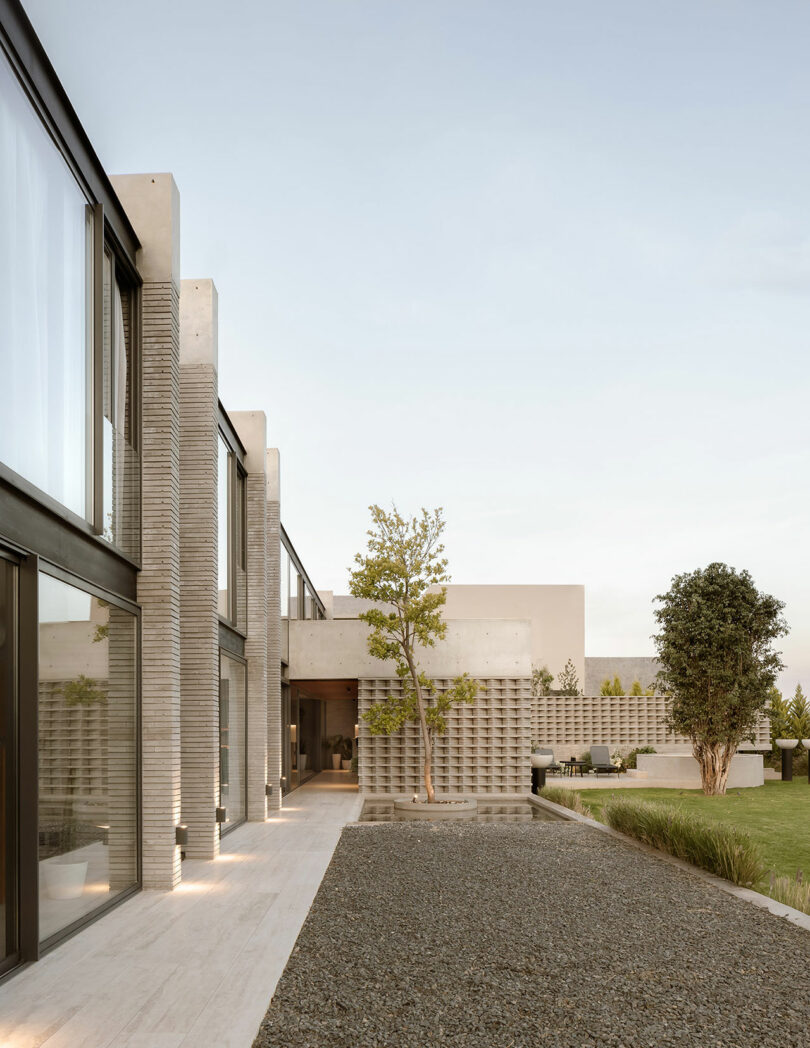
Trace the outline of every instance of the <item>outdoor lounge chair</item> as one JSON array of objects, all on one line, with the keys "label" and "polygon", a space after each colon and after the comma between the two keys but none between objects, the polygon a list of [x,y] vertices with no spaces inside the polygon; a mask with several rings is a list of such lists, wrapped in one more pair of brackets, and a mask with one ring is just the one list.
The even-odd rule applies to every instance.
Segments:
[{"label": "outdoor lounge chair", "polygon": [[602,773],[614,773],[619,774],[619,769],[611,763],[609,746],[596,745],[598,746],[592,746],[590,751],[592,766],[597,776]]},{"label": "outdoor lounge chair", "polygon": [[550,754],[553,759],[551,764],[545,769],[547,773],[560,773],[562,769],[560,765],[556,761],[553,749],[549,748],[539,748],[539,753],[544,754]]}]

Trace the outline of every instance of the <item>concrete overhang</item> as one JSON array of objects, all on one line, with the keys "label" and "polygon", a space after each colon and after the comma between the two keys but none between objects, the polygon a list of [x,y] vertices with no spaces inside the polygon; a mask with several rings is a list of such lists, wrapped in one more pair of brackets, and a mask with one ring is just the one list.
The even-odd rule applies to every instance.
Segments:
[{"label": "concrete overhang", "polygon": [[[477,678],[500,677],[527,678],[531,676],[531,622],[527,619],[449,619],[446,637],[433,648],[419,649],[419,665],[429,675],[435,677],[455,677],[466,671]],[[370,626],[357,619],[290,621],[290,677],[297,680],[354,679],[395,676],[394,664],[373,658],[366,649]]]}]

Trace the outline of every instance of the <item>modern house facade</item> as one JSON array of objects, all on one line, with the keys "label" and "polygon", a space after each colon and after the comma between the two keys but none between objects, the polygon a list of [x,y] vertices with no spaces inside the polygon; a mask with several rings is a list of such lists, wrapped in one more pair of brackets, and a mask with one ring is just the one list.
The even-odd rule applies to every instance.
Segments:
[{"label": "modern house facade", "polygon": [[299,701],[286,675],[289,617],[320,617],[325,609],[280,522],[279,453],[268,446],[263,412],[227,412],[218,399],[219,356],[216,289],[212,281],[180,278],[180,197],[171,174],[106,176],[18,0],[0,1],[0,498],[0,975],[36,957],[141,888],[172,889],[182,881],[182,857],[215,858],[222,835],[246,820],[264,820],[300,776],[300,730],[288,720]]},{"label": "modern house facade", "polygon": [[[171,891],[183,881],[183,858],[216,859],[223,834],[270,816],[289,794],[330,764],[339,737],[341,760],[357,757],[359,789],[368,794],[412,793],[419,780],[415,730],[390,739],[369,736],[362,713],[399,684],[392,667],[370,659],[359,601],[317,590],[282,523],[279,451],[269,446],[263,411],[228,411],[219,398],[218,296],[213,280],[181,277],[180,193],[170,173],[106,175],[18,0],[0,0],[0,820],[0,976],[33,960],[142,888]],[[641,696],[632,707],[613,697],[538,697],[531,692],[532,668],[545,663],[556,676],[571,659],[581,682],[586,679],[583,586],[453,586],[447,592],[448,640],[426,654],[422,665],[443,686],[467,671],[486,686],[476,704],[454,713],[451,731],[437,746],[435,783],[442,792],[519,793],[529,789],[531,740],[583,748],[595,741],[627,746],[663,733],[660,697]]]}]

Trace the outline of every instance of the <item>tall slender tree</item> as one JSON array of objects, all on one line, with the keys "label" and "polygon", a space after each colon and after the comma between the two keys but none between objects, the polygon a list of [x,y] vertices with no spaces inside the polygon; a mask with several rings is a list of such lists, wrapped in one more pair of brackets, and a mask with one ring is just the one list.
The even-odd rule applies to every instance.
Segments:
[{"label": "tall slender tree", "polygon": [[373,504],[370,508],[373,526],[368,532],[368,552],[355,555],[356,568],[350,573],[350,591],[353,596],[374,602],[374,606],[358,616],[372,627],[367,643],[370,654],[378,659],[394,661],[401,684],[401,694],[391,695],[371,706],[363,715],[372,734],[391,734],[401,730],[408,721],[419,725],[423,755],[423,777],[428,802],[436,802],[432,778],[433,741],[436,734],[444,734],[447,728],[447,712],[457,703],[473,703],[481,685],[466,673],[456,678],[449,690],[439,691],[432,680],[418,667],[418,648],[432,647],[446,635],[447,627],[440,612],[446,601],[445,583],[449,581],[441,536],[445,526],[441,508],[431,511],[422,508],[421,515],[409,519],[402,516],[394,505],[390,513]]}]

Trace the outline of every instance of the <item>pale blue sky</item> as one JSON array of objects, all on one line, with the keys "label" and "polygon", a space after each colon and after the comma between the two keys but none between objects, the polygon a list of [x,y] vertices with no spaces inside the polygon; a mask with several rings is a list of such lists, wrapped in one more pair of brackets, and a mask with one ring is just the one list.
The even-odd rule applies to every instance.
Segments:
[{"label": "pale blue sky", "polygon": [[172,170],[182,193],[182,274],[214,277],[220,294],[221,397],[230,409],[263,408],[283,461],[283,518],[318,587],[344,591],[352,554],[363,545],[368,503],[396,498],[402,509],[445,506],[451,571],[457,582],[580,582],[587,587],[587,654],[649,654],[652,598],[674,574],[720,559],[750,569],[759,585],[788,601],[787,684],[810,683],[810,615],[807,379],[810,368],[810,62],[810,5],[802,2],[455,0],[338,0],[271,2],[27,0],[27,10],[106,168],[112,172]]}]

